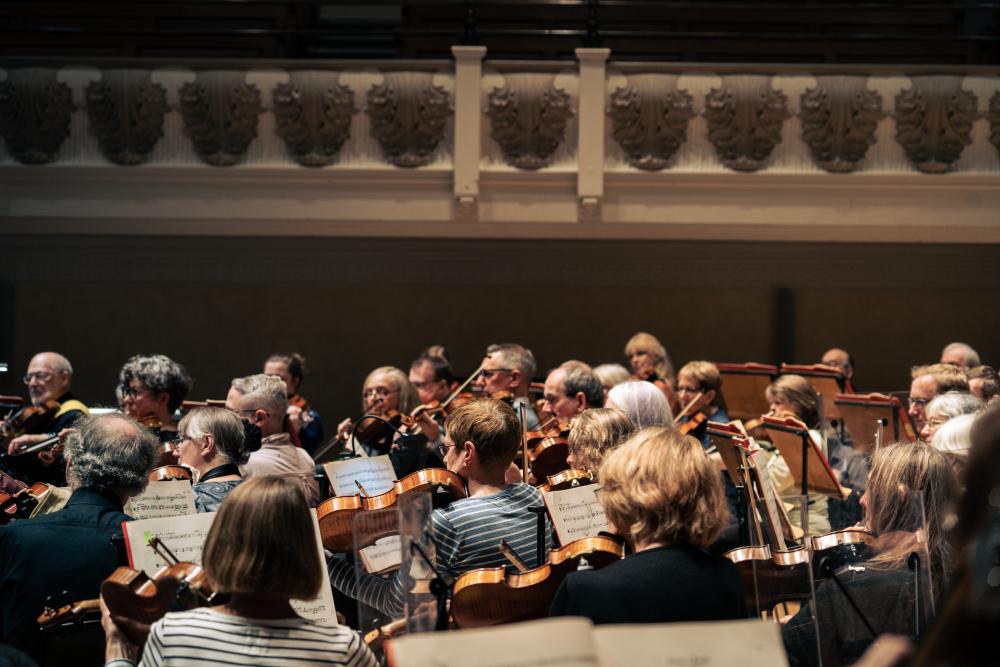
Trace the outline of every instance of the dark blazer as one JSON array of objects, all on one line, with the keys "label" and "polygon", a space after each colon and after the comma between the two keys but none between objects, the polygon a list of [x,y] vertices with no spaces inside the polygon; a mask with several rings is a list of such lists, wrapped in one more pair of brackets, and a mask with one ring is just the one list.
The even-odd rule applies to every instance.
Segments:
[{"label": "dark blazer", "polygon": [[101,583],[120,565],[127,565],[122,537],[121,522],[130,519],[122,510],[122,504],[117,498],[94,489],[84,488],[75,491],[64,508],[52,514],[15,522],[0,528],[0,642],[11,644],[31,654],[37,654],[39,635],[36,620],[43,608],[47,597],[66,591],[69,602],[99,597]]},{"label": "dark blazer", "polygon": [[550,612],[551,616],[584,616],[596,623],[643,623],[720,620],[742,618],[745,614],[739,574],[735,566],[728,560],[689,545],[671,545],[638,552],[599,570],[576,572],[568,576],[557,591]]}]

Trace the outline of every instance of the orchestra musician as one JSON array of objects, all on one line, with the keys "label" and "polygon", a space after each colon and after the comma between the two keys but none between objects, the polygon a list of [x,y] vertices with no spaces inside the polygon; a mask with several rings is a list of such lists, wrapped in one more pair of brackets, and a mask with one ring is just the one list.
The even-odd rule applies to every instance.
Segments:
[{"label": "orchestra musician", "polygon": [[971,432],[978,415],[974,414],[965,414],[950,419],[935,431],[930,441],[931,446],[935,449],[944,453],[947,457],[958,475],[962,474],[971,446]]},{"label": "orchestra musician", "polygon": [[544,410],[555,416],[558,423],[566,423],[586,410],[603,406],[604,392],[601,382],[588,364],[571,359],[552,370],[547,376],[544,386]]},{"label": "orchestra musician", "polygon": [[707,361],[692,361],[683,366],[678,374],[677,392],[678,402],[682,409],[687,407],[695,400],[694,408],[689,409],[689,414],[681,417],[678,423],[678,427],[688,423],[700,412],[706,418],[693,430],[688,433],[698,439],[706,449],[712,445],[707,430],[708,421],[727,423],[731,420],[726,411],[725,403],[721,390],[721,376],[715,364]]},{"label": "orchestra musician", "polygon": [[119,414],[82,417],[76,424],[77,430],[67,438],[65,454],[67,477],[72,493],[67,506],[54,513],[0,526],[0,635],[0,641],[20,647],[39,659],[42,649],[36,621],[48,597],[66,592],[70,601],[96,598],[102,581],[119,566],[127,564],[121,522],[131,519],[122,511],[126,500],[146,489],[148,475],[157,462],[158,441],[151,432],[132,418]]},{"label": "orchestra musician", "polygon": [[[455,378],[450,362],[444,357],[423,353],[413,361],[410,367],[408,379],[415,389],[421,405],[428,405],[434,402],[443,403],[451,393]],[[443,413],[439,412],[434,417],[424,417],[420,419],[421,430],[427,437],[430,443],[437,443],[441,438],[441,428],[444,420]]]},{"label": "orchestra musician", "polygon": [[243,481],[239,466],[247,463],[249,455],[245,448],[245,434],[243,424],[237,416],[225,409],[210,407],[193,409],[182,418],[179,425],[177,438],[173,443],[179,462],[195,470],[197,474],[192,487],[195,494],[195,504],[198,512],[216,512],[225,497]]},{"label": "orchestra musician", "polygon": [[299,353],[283,354],[271,354],[265,362],[263,373],[280,377],[285,383],[288,396],[288,405],[287,414],[289,431],[295,441],[312,455],[323,442],[324,431],[322,419],[319,414],[299,392],[306,371],[306,359]]},{"label": "orchestra musician", "polygon": [[601,381],[604,391],[605,401],[611,388],[628,380],[630,375],[628,370],[620,364],[609,363],[597,365],[593,368],[594,372]]},{"label": "orchestra musician", "polygon": [[[284,666],[319,664],[346,667],[376,667],[375,658],[357,633],[342,625],[331,625],[302,618],[293,610],[290,599],[315,599],[322,583],[322,566],[308,505],[298,485],[280,478],[268,476],[251,479],[233,491],[220,508],[207,537],[202,560],[211,590],[230,596],[225,604],[169,613],[151,626],[141,658],[142,667],[166,667],[179,664],[216,665],[246,664]],[[107,667],[135,667],[140,657],[140,648],[131,642],[102,601],[102,620],[107,640],[105,658]]]},{"label": "orchestra musician", "polygon": [[[871,473],[862,503],[865,509],[865,526],[876,538],[875,555],[862,563],[845,566],[837,572],[840,585],[830,580],[822,582],[817,589],[815,602],[819,624],[819,639],[824,667],[852,664],[875,639],[865,625],[866,620],[876,634],[889,633],[910,636],[915,635],[914,606],[933,608],[932,600],[914,598],[914,559],[919,558],[922,568],[929,573],[933,600],[941,605],[947,596],[955,564],[954,551],[945,534],[944,526],[958,496],[958,484],[946,457],[926,443],[894,443],[876,450],[873,455]],[[815,664],[817,656],[815,632],[809,605],[805,605],[781,630],[791,666]]]},{"label": "orchestra musician", "polygon": [[977,351],[967,344],[960,342],[954,342],[945,346],[942,351],[939,363],[954,365],[963,371],[981,364],[980,357]]},{"label": "orchestra musician", "polygon": [[539,425],[539,420],[529,398],[530,384],[537,370],[537,365],[533,352],[517,343],[491,344],[487,349],[479,374],[473,384],[481,390],[484,396],[490,397],[502,392],[512,393],[515,412],[519,410],[518,405],[523,404],[525,409],[527,430],[536,430]]},{"label": "orchestra musician", "polygon": [[631,337],[625,346],[625,355],[629,362],[633,378],[649,381],[657,386],[664,394],[672,410],[677,410],[675,390],[675,375],[673,367],[666,349],[654,335],[644,332],[639,332]]},{"label": "orchestra musician", "polygon": [[728,559],[705,552],[729,521],[718,470],[711,464],[697,441],[683,436],[672,427],[645,428],[612,452],[601,466],[599,498],[607,516],[610,530],[622,536],[634,551],[624,559],[597,570],[573,572],[561,583],[551,606],[552,616],[584,616],[596,623],[640,623],[734,619],[745,617],[743,594],[738,571]]},{"label": "orchestra musician", "polygon": [[636,430],[631,421],[625,413],[617,409],[607,408],[592,408],[582,413],[573,420],[568,439],[568,449],[567,464],[569,468],[587,470],[597,479],[600,467],[606,457],[617,447],[628,439]]},{"label": "orchestra musician", "polygon": [[845,381],[844,391],[848,393],[853,392],[852,382],[854,375],[855,364],[853,358],[846,350],[839,348],[831,348],[823,353],[820,363],[837,369],[842,373]]},{"label": "orchestra musician", "polygon": [[[432,513],[430,534],[434,544],[438,571],[451,578],[472,569],[510,565],[498,547],[504,538],[524,561],[532,563],[536,560],[536,516],[528,508],[542,506],[541,492],[526,483],[505,483],[505,472],[521,448],[521,424],[512,407],[500,400],[482,399],[459,406],[446,418],[444,443],[439,447],[447,469],[461,476],[468,485],[468,496]],[[403,610],[403,576],[400,570],[387,580],[362,573],[356,576],[354,566],[339,557],[328,558],[331,582],[337,590],[393,617],[399,617]],[[550,545],[551,533],[546,534],[546,546]]]},{"label": "orchestra musician", "polygon": [[970,393],[951,391],[937,396],[928,403],[925,409],[925,424],[920,433],[921,441],[930,442],[937,431],[951,419],[964,415],[969,415],[977,413],[983,409],[984,403],[977,397]]},{"label": "orchestra musician", "polygon": [[159,438],[161,442],[171,442],[177,435],[177,424],[172,417],[192,387],[192,381],[186,369],[165,355],[136,355],[128,359],[120,370],[118,378],[122,412],[146,424]]},{"label": "orchestra musician", "polygon": [[315,463],[309,454],[292,442],[289,434],[282,429],[288,405],[285,383],[279,377],[259,374],[233,379],[224,406],[242,420],[259,428],[262,437],[260,449],[251,453],[248,460],[241,468],[242,475],[246,478],[263,475],[284,477],[297,482],[301,487],[310,505],[314,507],[320,500],[319,488],[315,476]]},{"label": "orchestra musician", "polygon": [[[56,352],[41,352],[32,357],[23,380],[28,389],[31,405],[39,409],[51,400],[58,404],[54,411],[44,422],[11,438],[7,445],[7,452],[12,458],[28,446],[50,439],[72,425],[78,419],[89,414],[87,407],[74,396],[71,390],[73,368],[66,357]],[[22,480],[30,482],[41,481],[60,486],[65,484],[64,464],[61,453],[52,465],[42,466],[33,455],[8,459],[8,463]],[[16,420],[16,413],[9,422]]]},{"label": "orchestra musician", "polygon": [[926,406],[935,396],[952,391],[969,392],[969,383],[964,373],[954,365],[942,363],[922,366],[916,366],[911,369],[911,385],[910,389],[908,413],[913,420],[918,434],[923,430],[926,423]]},{"label": "orchestra musician", "polygon": [[631,380],[615,386],[609,393],[605,402],[605,407],[619,409],[629,417],[636,429],[641,429],[652,426],[673,425],[673,416],[670,406],[662,392],[651,383],[644,381]]},{"label": "orchestra musician", "polygon": [[1000,395],[1000,376],[994,368],[984,365],[980,365],[971,368],[966,371],[967,378],[969,383],[970,392],[986,403],[996,396]]}]

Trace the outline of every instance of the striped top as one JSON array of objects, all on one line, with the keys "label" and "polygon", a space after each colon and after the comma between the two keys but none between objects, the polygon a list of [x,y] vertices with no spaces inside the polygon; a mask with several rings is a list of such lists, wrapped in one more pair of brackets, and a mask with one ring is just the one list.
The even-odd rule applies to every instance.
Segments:
[{"label": "striped top", "polygon": [[[505,566],[513,572],[513,567],[499,549],[500,540],[505,539],[519,556],[531,567],[536,563],[536,545],[537,515],[527,509],[544,505],[540,492],[529,485],[518,482],[491,496],[468,498],[455,501],[446,508],[435,510],[431,517],[432,538],[435,547],[438,570],[451,578],[477,568]],[[335,556],[328,560],[332,585],[340,591],[394,617],[400,617],[403,612],[403,578],[400,570],[387,579],[363,573],[356,574],[352,565]],[[552,546],[552,529],[546,531],[546,550]]]},{"label": "striped top", "polygon": [[374,657],[357,633],[344,626],[327,625],[300,618],[280,619],[250,619],[217,612],[209,608],[201,608],[190,611],[170,613],[152,625],[139,667],[191,667],[207,665],[303,666],[328,665],[358,667],[375,667]]}]

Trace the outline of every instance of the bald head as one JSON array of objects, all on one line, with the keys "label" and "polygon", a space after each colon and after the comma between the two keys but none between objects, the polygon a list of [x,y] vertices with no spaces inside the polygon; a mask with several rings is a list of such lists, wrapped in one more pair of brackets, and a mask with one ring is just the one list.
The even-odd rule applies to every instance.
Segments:
[{"label": "bald head", "polygon": [[853,375],[853,361],[850,355],[846,350],[839,348],[831,348],[822,354],[821,363],[824,365],[834,367],[841,371],[847,379],[851,379]]},{"label": "bald head", "polygon": [[950,364],[958,367],[964,370],[973,367],[981,365],[980,358],[977,352],[972,347],[965,343],[959,342],[955,342],[948,345],[943,349],[941,354],[940,363]]},{"label": "bald head", "polygon": [[28,390],[31,401],[34,405],[41,405],[50,400],[57,400],[70,390],[73,369],[68,359],[59,353],[49,351],[36,354],[30,361],[26,374]]}]

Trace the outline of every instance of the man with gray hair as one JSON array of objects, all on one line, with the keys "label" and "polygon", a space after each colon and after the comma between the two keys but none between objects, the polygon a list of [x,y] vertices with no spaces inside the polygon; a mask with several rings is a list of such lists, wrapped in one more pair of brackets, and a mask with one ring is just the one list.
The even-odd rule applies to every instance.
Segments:
[{"label": "man with gray hair", "polygon": [[287,410],[287,396],[285,383],[280,377],[261,374],[233,379],[226,401],[226,409],[235,414],[242,420],[260,429],[262,438],[260,449],[251,453],[246,464],[240,467],[244,478],[263,475],[283,477],[299,483],[311,507],[315,507],[320,501],[319,488],[315,478],[315,464],[309,453],[293,444],[289,433],[284,431],[284,420]]},{"label": "man with gray hair", "polygon": [[544,409],[554,415],[559,423],[568,423],[574,417],[591,408],[602,407],[604,400],[602,383],[589,365],[577,360],[569,360],[550,372],[545,382],[544,391]]},{"label": "man with gray hair", "polygon": [[474,383],[481,389],[484,396],[490,397],[500,392],[510,392],[513,396],[513,406],[516,413],[520,414],[520,405],[524,404],[528,431],[538,428],[539,421],[529,399],[529,391],[531,382],[537,369],[537,364],[533,353],[528,349],[516,343],[492,344],[487,349],[479,374]]},{"label": "man with gray hair", "polygon": [[981,365],[979,354],[970,345],[960,342],[953,342],[944,347],[941,354],[940,363],[949,364],[959,367],[963,371],[969,368]]},{"label": "man with gray hair", "polygon": [[66,446],[66,472],[72,494],[66,506],[57,512],[0,527],[0,590],[4,591],[0,604],[0,641],[12,644],[36,657],[41,645],[36,621],[49,596],[60,596],[65,590],[68,602],[98,597],[101,582],[119,566],[127,565],[121,523],[131,518],[122,511],[125,502],[145,489],[149,474],[157,462],[158,441],[144,426],[122,414],[82,417],[76,424],[77,431],[68,436]]}]

